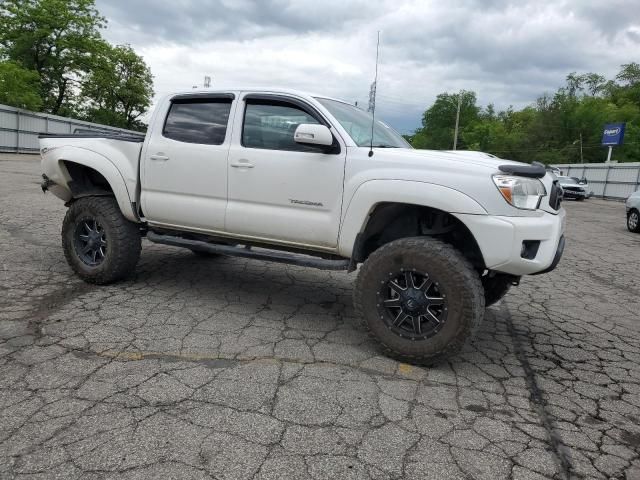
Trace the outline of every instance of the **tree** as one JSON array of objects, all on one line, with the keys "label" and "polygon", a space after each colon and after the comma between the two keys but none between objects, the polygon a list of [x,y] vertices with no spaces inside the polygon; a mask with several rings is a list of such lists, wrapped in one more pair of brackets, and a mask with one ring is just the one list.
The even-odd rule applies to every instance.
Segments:
[{"label": "tree", "polygon": [[32,110],[38,110],[42,104],[39,88],[39,77],[37,72],[25,69],[15,62],[8,61],[0,62],[0,103],[20,108]]},{"label": "tree", "polygon": [[618,89],[615,93],[617,94],[619,102],[624,101],[629,101],[640,107],[640,64],[633,62],[632,63],[623,65],[621,70],[615,78],[621,82],[622,82],[624,88]]},{"label": "tree", "polygon": [[[422,121],[423,127],[415,132],[413,139],[413,145],[417,148],[446,149],[452,149],[453,141],[458,101],[459,95],[461,104],[459,128],[460,132],[464,132],[465,128],[478,118],[479,109],[476,105],[476,92],[462,90],[459,94],[442,93],[438,95],[433,105],[424,113]],[[465,148],[464,141],[458,143],[458,148]]]},{"label": "tree", "polygon": [[640,83],[640,64],[633,62],[629,64],[623,64],[621,70],[615,78],[628,85],[632,86]]},{"label": "tree", "polygon": [[75,90],[82,78],[91,68],[93,55],[99,50],[102,43],[99,30],[106,23],[95,8],[94,0],[3,0],[0,4],[0,44],[3,56],[18,63],[27,69],[36,71],[39,77],[40,91],[44,111],[56,114],[68,114],[73,112],[73,99]]},{"label": "tree", "polygon": [[[630,63],[621,66],[621,70],[614,80],[608,80],[596,73],[570,73],[566,78],[566,83],[553,94],[543,94],[532,105],[515,112],[511,107],[504,111],[497,112],[491,103],[484,109],[479,109],[475,104],[475,93],[466,92],[461,111],[461,129],[459,145],[463,148],[493,153],[501,157],[528,162],[539,161],[547,164],[580,162],[580,148],[582,142],[584,161],[598,162],[604,160],[606,151],[600,144],[603,125],[607,123],[626,122],[625,144],[615,149],[614,158],[618,161],[640,161],[640,63]],[[422,127],[411,138],[412,145],[419,148],[451,149],[458,96],[444,93],[424,112]]]},{"label": "tree", "polygon": [[605,77],[601,75],[594,73],[590,73],[583,75],[584,83],[587,89],[588,93],[592,96],[597,95],[605,89],[607,82]]},{"label": "tree", "polygon": [[89,99],[84,109],[87,120],[127,128],[141,128],[139,117],[147,111],[150,105],[153,94],[153,82],[150,70],[142,58],[128,45],[119,45],[114,47],[105,44],[94,61],[95,66],[86,78],[82,88],[82,96]]},{"label": "tree", "polygon": [[572,72],[566,76],[566,85],[567,83],[566,89],[569,96],[573,97],[582,90],[584,81],[583,75],[579,75],[575,72]]}]

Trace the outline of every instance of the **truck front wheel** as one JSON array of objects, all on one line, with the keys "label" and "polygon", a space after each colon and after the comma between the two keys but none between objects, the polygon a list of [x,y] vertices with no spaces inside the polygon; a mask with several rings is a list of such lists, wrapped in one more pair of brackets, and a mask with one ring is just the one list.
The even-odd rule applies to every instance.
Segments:
[{"label": "truck front wheel", "polygon": [[62,243],[65,256],[72,269],[87,283],[107,284],[121,279],[133,271],[140,255],[141,247],[141,237],[138,225],[124,218],[115,199],[111,197],[84,197],[71,204],[63,221],[62,234]]},{"label": "truck front wheel", "polygon": [[362,318],[371,335],[381,344],[386,354],[411,363],[428,364],[436,363],[459,352],[467,339],[471,336],[481,322],[484,314],[485,302],[483,288],[478,274],[466,258],[452,246],[430,237],[413,237],[394,241],[384,245],[370,255],[361,268],[356,283],[354,294],[354,303],[356,311]]},{"label": "truck front wheel", "polygon": [[497,275],[490,277],[489,275],[485,276],[481,279],[484,288],[485,306],[488,307],[496,303],[504,297],[508,292],[514,281],[517,278],[510,275],[495,274]]}]

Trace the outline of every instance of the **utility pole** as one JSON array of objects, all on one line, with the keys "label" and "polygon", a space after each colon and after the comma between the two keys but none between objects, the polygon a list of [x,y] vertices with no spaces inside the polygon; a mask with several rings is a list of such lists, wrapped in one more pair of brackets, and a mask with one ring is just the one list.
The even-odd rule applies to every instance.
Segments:
[{"label": "utility pole", "polygon": [[579,134],[579,140],[576,140],[571,144],[574,145],[579,142],[580,148],[580,163],[584,163],[583,154],[583,139],[581,131]]},{"label": "utility pole", "polygon": [[580,153],[581,163],[584,163],[583,156],[583,141],[582,134],[580,131]]},{"label": "utility pole", "polygon": [[458,128],[459,130],[459,121],[461,105],[461,91],[458,95],[457,109],[455,125],[454,137],[453,148],[454,152],[456,149],[457,151]]}]

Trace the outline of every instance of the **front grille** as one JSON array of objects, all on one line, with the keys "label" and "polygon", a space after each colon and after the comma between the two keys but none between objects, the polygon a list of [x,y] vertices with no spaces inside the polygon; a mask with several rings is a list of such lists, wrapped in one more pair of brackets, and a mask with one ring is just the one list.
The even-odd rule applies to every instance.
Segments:
[{"label": "front grille", "polygon": [[560,208],[563,196],[563,188],[559,185],[557,180],[555,180],[552,186],[549,198],[549,203],[551,208],[555,210],[559,210]]}]

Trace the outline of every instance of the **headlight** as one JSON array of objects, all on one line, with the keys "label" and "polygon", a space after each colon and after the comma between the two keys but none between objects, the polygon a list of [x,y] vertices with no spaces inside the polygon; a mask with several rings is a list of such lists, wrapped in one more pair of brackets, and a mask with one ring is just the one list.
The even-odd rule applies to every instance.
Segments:
[{"label": "headlight", "polygon": [[493,181],[507,202],[516,208],[523,209],[534,210],[538,208],[541,199],[547,193],[543,184],[539,180],[530,178],[513,176],[497,175],[493,175]]}]

